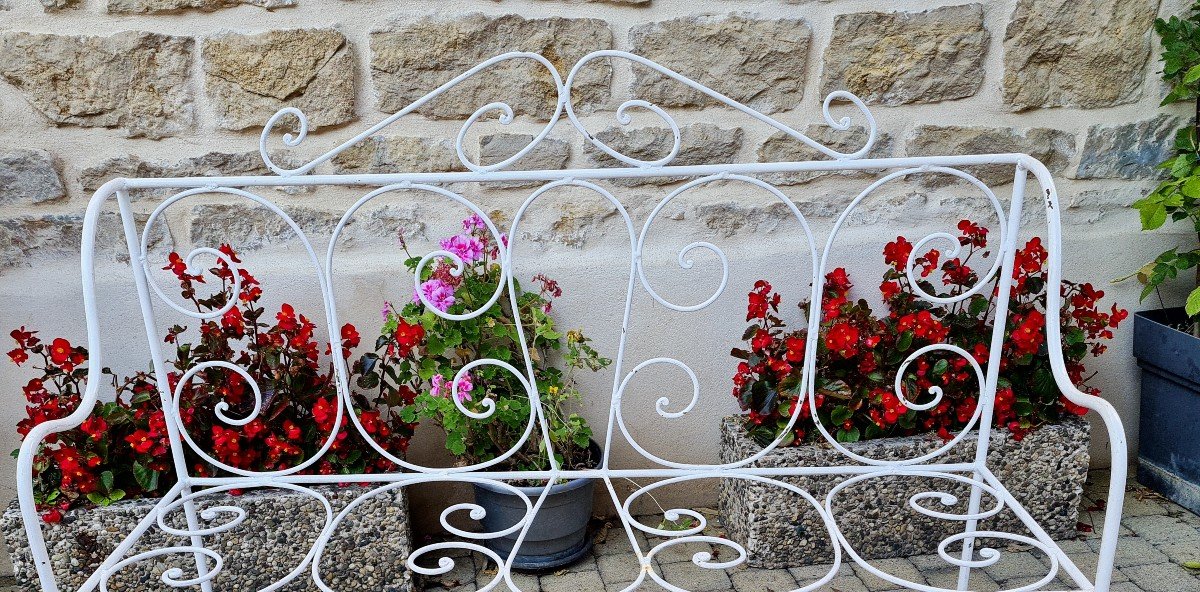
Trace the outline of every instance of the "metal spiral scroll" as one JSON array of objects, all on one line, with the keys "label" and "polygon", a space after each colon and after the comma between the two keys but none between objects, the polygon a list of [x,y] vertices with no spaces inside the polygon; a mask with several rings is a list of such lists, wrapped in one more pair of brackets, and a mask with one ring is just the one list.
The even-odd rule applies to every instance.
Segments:
[{"label": "metal spiral scroll", "polygon": [[838,131],[850,130],[854,119],[848,116],[836,118],[830,110],[835,101],[844,101],[853,105],[862,119],[868,136],[863,146],[852,152],[842,152],[824,145],[783,123],[685,76],[640,56],[623,51],[603,50],[588,54],[575,63],[565,81],[551,62],[539,54],[527,52],[511,52],[495,56],[469,69],[333,149],[296,168],[281,167],[273,160],[268,149],[271,138],[283,121],[294,121],[296,131],[281,134],[282,143],[288,149],[296,149],[307,139],[310,127],[308,119],[300,109],[288,107],[279,110],[268,119],[259,137],[259,151],[264,164],[276,174],[285,177],[307,174],[316,167],[375,134],[475,75],[502,62],[521,60],[531,60],[546,69],[552,79],[557,95],[554,113],[530,142],[508,158],[486,166],[470,160],[463,145],[471,127],[490,113],[499,113],[498,124],[509,125],[514,121],[515,113],[509,102],[497,101],[483,105],[465,120],[454,140],[455,152],[460,162],[470,171],[483,172],[502,170],[531,152],[548,136],[565,111],[574,128],[596,148],[623,163],[637,167],[661,167],[670,164],[681,151],[680,126],[665,110],[640,98],[623,101],[616,110],[616,120],[622,127],[632,124],[631,110],[638,109],[652,113],[667,125],[673,136],[672,147],[668,154],[658,159],[646,160],[626,155],[602,142],[589,132],[575,113],[571,93],[577,74],[590,62],[603,58],[625,59],[651,69],[727,106],[735,109],[836,160],[853,160],[865,156],[875,144],[878,134],[876,121],[863,101],[849,92],[835,91],[826,96],[822,104],[822,115],[827,125]]},{"label": "metal spiral scroll", "polygon": [[[718,181],[745,183],[765,190],[774,199],[785,205],[800,225],[810,257],[812,275],[802,279],[814,287],[817,283],[818,256],[815,239],[806,219],[792,200],[771,184],[757,178],[742,175],[721,173],[693,180],[677,188],[661,200],[652,211],[645,222],[636,246],[636,271],[643,289],[658,303],[666,308],[679,312],[694,312],[707,308],[723,295],[728,285],[729,271],[728,258],[720,247],[706,241],[696,241],[684,246],[678,253],[677,260],[681,269],[691,269],[695,264],[688,254],[697,249],[708,250],[719,259],[721,266],[721,278],[717,287],[707,298],[696,304],[681,305],[667,300],[654,289],[645,273],[644,260],[646,240],[653,224],[666,205],[686,191]],[[793,415],[788,426],[769,444],[753,455],[734,462],[717,465],[701,465],[671,461],[651,453],[638,443],[625,424],[623,408],[623,394],[629,383],[637,372],[651,365],[672,365],[682,370],[690,379],[692,386],[692,396],[681,410],[669,411],[670,397],[660,397],[655,404],[656,413],[667,419],[679,419],[696,407],[700,397],[699,381],[693,370],[685,363],[673,358],[660,357],[644,361],[622,378],[616,388],[613,401],[617,425],[628,443],[643,456],[659,464],[676,468],[732,468],[748,465],[768,454],[780,445],[797,420],[799,415]],[[802,387],[811,380],[811,372],[804,372]],[[815,296],[815,288],[809,298]]]},{"label": "metal spiral scroll", "polygon": [[527,52],[509,52],[489,59],[471,68],[406,106],[400,110],[335,148],[301,166],[289,169],[277,165],[272,159],[268,150],[268,144],[276,126],[284,119],[292,118],[296,120],[297,132],[282,134],[283,144],[289,148],[297,148],[306,139],[309,129],[308,119],[301,110],[291,107],[281,109],[268,120],[260,134],[259,151],[265,165],[278,175],[286,177],[307,174],[320,164],[327,161],[356,144],[380,131],[402,117],[415,111],[429,102],[482,71],[502,62],[518,60],[531,60],[544,67],[550,75],[558,94],[555,111],[547,123],[531,142],[514,154],[499,162],[485,166],[470,160],[463,149],[463,142],[471,126],[485,115],[494,112],[500,112],[499,124],[509,125],[515,119],[512,107],[507,102],[493,102],[480,107],[464,123],[456,137],[455,149],[459,159],[467,169],[477,172],[483,172],[502,169],[515,162],[537,147],[553,128],[560,118],[563,110],[565,87],[557,70],[551,62],[539,54]]},{"label": "metal spiral scroll", "polygon": [[[675,592],[689,592],[665,580],[653,566],[653,557],[671,547],[689,544],[719,545],[733,550],[737,556],[727,561],[714,561],[711,552],[700,551],[692,555],[691,562],[700,568],[724,570],[743,564],[747,559],[747,552],[741,544],[731,540],[702,534],[709,524],[704,515],[692,509],[665,509],[663,515],[666,520],[676,521],[685,515],[695,521],[695,526],[680,530],[670,530],[653,527],[632,519],[626,520],[627,525],[650,535],[667,539],[650,548],[643,558],[643,569],[634,583],[625,590],[636,590],[646,575],[660,586]],[[836,537],[836,526],[831,513],[815,498],[805,490],[795,485],[767,477],[741,474],[702,473],[671,478],[655,482],[632,492],[621,505],[620,513],[628,518],[632,516],[631,506],[639,498],[657,489],[675,484],[711,478],[726,479],[739,479],[783,488],[803,498],[821,518],[828,535],[834,558],[829,570],[825,575],[815,581],[798,588],[792,592],[807,592],[821,588],[838,574],[842,560],[841,546]]]},{"label": "metal spiral scroll", "polygon": [[[951,513],[929,508],[924,502],[935,501],[947,507],[959,504],[959,497],[950,493],[938,491],[919,492],[909,497],[908,504],[915,512],[936,519],[963,522],[984,520],[998,515],[1005,507],[1002,495],[996,488],[982,480],[958,474],[918,468],[901,468],[894,471],[883,471],[850,477],[835,485],[826,496],[824,509],[830,516],[834,515],[834,500],[842,490],[869,479],[888,478],[925,478],[946,480],[969,486],[986,494],[996,501],[992,507],[977,512]],[[956,556],[947,551],[950,545],[960,541],[967,546],[979,539],[1002,539],[1034,547],[1051,559],[1051,564],[1046,575],[1036,582],[1003,591],[1008,592],[1029,592],[1040,589],[1056,577],[1059,569],[1059,561],[1048,545],[1037,539],[1012,533],[993,531],[965,531],[951,535],[940,541],[937,550],[939,556],[950,565],[961,568],[977,569],[995,565],[1002,557],[1002,551],[992,547],[977,548],[978,559]],[[835,524],[834,529],[837,540],[854,562],[871,573],[895,585],[924,592],[954,592],[954,589],[941,588],[907,580],[879,569],[858,554],[854,547]]]},{"label": "metal spiral scroll", "polygon": [[568,119],[589,143],[611,157],[630,166],[646,168],[666,166],[679,154],[681,147],[680,127],[666,111],[650,102],[638,98],[623,102],[616,111],[617,122],[624,127],[631,124],[630,109],[641,109],[651,112],[668,126],[673,136],[672,147],[666,156],[653,160],[644,160],[624,154],[601,141],[587,129],[574,112],[570,91],[578,74],[588,63],[601,58],[615,58],[624,59],[651,69],[696,91],[720,103],[738,110],[835,160],[850,160],[864,157],[873,146],[878,136],[876,121],[863,101],[851,93],[843,91],[832,92],[823,101],[822,114],[827,125],[838,131],[848,131],[854,122],[850,117],[835,118],[831,112],[831,105],[838,100],[846,101],[854,105],[865,122],[868,138],[862,147],[851,153],[840,152],[824,145],[783,123],[670,69],[638,55],[618,50],[601,50],[586,55],[575,64],[566,78],[565,106]]},{"label": "metal spiral scroll", "polygon": [[[487,214],[477,205],[461,195],[443,188],[431,185],[401,182],[376,189],[359,198],[345,213],[335,227],[326,251],[325,268],[328,274],[326,299],[331,334],[335,334],[340,326],[337,311],[334,266],[337,245],[344,229],[362,207],[386,194],[403,191],[416,191],[434,195],[464,206],[482,219],[499,253],[501,276],[490,298],[473,310],[456,314],[441,311],[431,304],[419,288],[424,270],[430,262],[443,257],[453,262],[455,268],[450,271],[457,276],[466,270],[466,264],[458,255],[441,249],[434,250],[421,257],[413,273],[413,286],[416,294],[427,310],[442,318],[454,321],[471,319],[483,314],[496,305],[508,285],[511,272],[511,257],[501,238],[502,234]],[[518,380],[532,402],[526,428],[519,440],[505,452],[490,460],[470,465],[448,468],[428,467],[416,464],[394,454],[378,444],[362,425],[356,414],[348,413],[346,417],[366,443],[378,454],[401,467],[418,472],[470,472],[498,465],[518,452],[525,444],[531,435],[539,417],[538,394],[531,379],[531,371],[524,372],[505,361],[487,358],[471,361],[458,370],[453,381],[451,400],[459,411],[470,418],[481,420],[491,417],[496,409],[495,401],[487,395],[479,402],[485,409],[481,412],[470,411],[458,398],[458,381],[472,369],[482,365],[496,366],[508,371]],[[352,407],[351,393],[348,387],[349,369],[343,356],[333,356],[340,406]]]},{"label": "metal spiral scroll", "polygon": [[[819,266],[819,274],[823,277],[829,265],[829,257],[838,234],[844,224],[862,201],[880,187],[894,180],[917,174],[939,173],[951,175],[963,179],[980,190],[990,203],[998,220],[999,228],[997,241],[1003,244],[1008,231],[1003,206],[990,188],[973,175],[954,168],[935,166],[924,166],[895,171],[878,179],[857,195],[838,218],[828,238]],[[815,380],[808,383],[808,402],[815,427],[829,444],[843,454],[861,463],[882,466],[915,465],[942,455],[963,440],[979,421],[983,407],[977,404],[969,421],[954,437],[935,450],[917,457],[899,460],[880,460],[861,455],[850,450],[835,438],[820,420],[813,390]],[[932,303],[945,305],[963,301],[987,287],[1001,269],[1003,255],[994,256],[991,266],[985,274],[981,274],[977,283],[958,295],[942,297],[929,294],[919,286],[913,273],[915,258],[920,256],[922,247],[934,241],[945,241],[952,244],[948,257],[956,257],[962,247],[957,237],[947,232],[933,232],[915,243],[906,263],[906,271],[912,288],[919,298]],[[919,349],[908,356],[898,370],[893,392],[906,408],[919,411],[931,409],[941,402],[943,394],[941,387],[930,387],[929,392],[935,396],[928,402],[919,405],[905,395],[902,383],[904,372],[913,361],[929,352],[942,351],[958,355],[967,361],[975,373],[980,400],[984,399],[986,388],[985,375],[972,354],[952,344],[932,344]],[[816,368],[815,348],[810,346],[805,368]],[[810,326],[810,343],[817,328],[813,322]],[[820,302],[822,297],[819,289],[812,302]],[[1002,323],[996,330],[1003,330]]]},{"label": "metal spiral scroll", "polygon": [[[138,255],[146,282],[159,299],[175,311],[194,319],[209,320],[220,317],[237,304],[241,285],[241,265],[231,257],[211,247],[197,247],[183,258],[190,274],[201,270],[192,269],[195,258],[201,255],[213,256],[224,262],[232,272],[234,296],[222,307],[214,311],[205,312],[187,309],[172,299],[156,281],[150,267],[148,248],[153,226],[168,208],[186,198],[203,194],[226,194],[246,199],[267,209],[285,222],[303,246],[315,271],[320,289],[325,292],[326,282],[314,249],[303,230],[292,217],[272,202],[256,194],[238,188],[210,186],[191,189],[174,194],[161,202],[150,214],[143,228]],[[173,392],[167,394],[165,381],[160,387],[172,411],[166,418],[175,424],[182,440],[200,457],[219,469],[243,476],[268,476],[293,474],[313,465],[329,450],[336,438],[344,411],[343,402],[339,399],[333,428],[317,453],[293,467],[272,471],[248,471],[221,462],[204,450],[191,436],[183,422],[180,407],[183,388],[202,371],[214,368],[221,368],[235,373],[248,383],[254,397],[254,405],[249,414],[243,417],[230,417],[226,412],[231,408],[227,402],[219,401],[214,408],[214,416],[229,425],[239,427],[250,423],[264,411],[261,387],[245,368],[224,360],[211,360],[197,363],[188,369],[179,379]]]}]

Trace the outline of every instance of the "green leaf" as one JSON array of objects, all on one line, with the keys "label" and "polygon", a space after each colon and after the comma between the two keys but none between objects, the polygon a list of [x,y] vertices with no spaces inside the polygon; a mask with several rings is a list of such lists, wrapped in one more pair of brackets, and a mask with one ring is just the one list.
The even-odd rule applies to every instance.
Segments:
[{"label": "green leaf", "polygon": [[1193,66],[1184,74],[1183,81],[1184,84],[1191,84],[1199,80],[1200,80],[1200,64]]},{"label": "green leaf", "polygon": [[151,492],[157,490],[159,473],[146,467],[139,462],[135,461],[132,468],[135,480],[144,491]]},{"label": "green leaf", "polygon": [[110,471],[103,471],[100,476],[101,483],[103,490],[107,492],[112,491],[114,484],[114,474]]},{"label": "green leaf", "polygon": [[843,424],[853,416],[853,412],[845,405],[836,406],[831,413],[831,419],[834,424]]},{"label": "green leaf", "polygon": [[837,433],[836,438],[839,442],[843,442],[847,443],[860,441],[861,435],[859,427],[853,427],[852,429],[848,430],[839,429]]},{"label": "green leaf", "polygon": [[1165,223],[1167,216],[1166,210],[1162,203],[1158,203],[1141,209],[1139,211],[1140,218],[1143,230],[1153,230],[1159,228]]},{"label": "green leaf", "polygon": [[939,376],[943,375],[947,371],[949,364],[946,359],[939,359],[934,365],[932,370],[933,370],[934,375]]},{"label": "green leaf", "polygon": [[1188,316],[1194,316],[1200,313],[1200,287],[1198,287],[1192,291],[1187,298],[1185,305],[1185,311]]},{"label": "green leaf", "polygon": [[897,341],[896,349],[901,352],[907,351],[911,346],[915,334],[911,331],[906,331],[901,334]]},{"label": "green leaf", "polygon": [[971,316],[977,317],[987,309],[988,305],[988,300],[986,297],[977,294],[971,298],[969,305],[968,311]]}]

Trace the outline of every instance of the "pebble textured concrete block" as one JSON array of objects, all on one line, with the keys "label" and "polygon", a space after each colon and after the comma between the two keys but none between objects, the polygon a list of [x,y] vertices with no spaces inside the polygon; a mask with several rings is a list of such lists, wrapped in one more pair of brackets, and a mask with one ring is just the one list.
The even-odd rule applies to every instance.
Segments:
[{"label": "pebble textured concrete block", "polygon": [[217,113],[220,127],[233,130],[261,127],[271,115],[284,106],[300,108],[308,118],[310,129],[345,123],[354,119],[355,93],[353,59],[345,37],[339,32],[329,29],[272,31],[253,35],[227,34],[205,39],[202,50],[207,95]]},{"label": "pebble textured concrete block", "polygon": [[1154,118],[1115,126],[1095,125],[1089,128],[1083,142],[1079,165],[1075,174],[1075,178],[1088,179],[1096,178],[1145,179],[1158,177],[1162,172],[1156,169],[1156,165],[1172,154],[1174,132],[1182,125],[1179,118],[1163,114]]},{"label": "pebble textured concrete block", "polygon": [[[224,557],[224,568],[215,581],[214,589],[242,592],[256,591],[293,570],[309,549],[326,521],[325,509],[316,499],[292,492],[258,490],[238,496],[212,496],[201,499],[200,506],[231,505],[247,510],[246,521],[231,531],[206,537],[206,545]],[[411,574],[405,564],[411,549],[407,501],[403,488],[373,497],[352,511],[333,534],[320,564],[322,580],[340,591],[368,591],[407,592],[412,590]],[[76,590],[158,500],[144,499],[118,503],[108,507],[68,512],[61,524],[42,526],[60,590]],[[178,590],[161,582],[161,572],[174,566],[194,575],[195,562],[191,554],[176,554],[145,561],[116,572],[109,582],[109,589],[160,592]],[[15,501],[0,518],[0,525],[23,592],[36,592],[41,586],[27,578],[35,572]],[[335,515],[365,489],[361,487],[319,487],[319,491],[328,498]],[[155,527],[135,544],[134,553],[180,543]],[[287,590],[307,592],[318,591],[307,569]],[[169,515],[168,520],[179,529],[183,527],[182,511]]]},{"label": "pebble textured concrete block", "polygon": [[107,0],[107,12],[111,14],[164,14],[187,10],[196,10],[206,12],[237,6],[244,4],[268,9],[272,9],[295,6],[297,0]]},{"label": "pebble textured concrete block", "polygon": [[[1031,515],[1057,540],[1077,535],[1078,508],[1083,496],[1089,460],[1090,427],[1086,421],[1073,417],[1061,424],[1041,427],[1016,442],[1006,430],[992,430],[988,466]],[[936,519],[914,512],[907,503],[914,494],[929,491],[944,491],[958,496],[959,504],[947,507],[936,505],[938,512],[964,513],[970,487],[943,479],[882,477],[854,484],[841,491],[833,503],[840,530],[861,556],[868,559],[904,557],[935,552],[941,540],[962,530],[962,522]],[[805,501],[787,490],[744,480],[721,480],[720,513],[730,538],[745,546],[752,566],[769,568],[790,567],[832,561],[832,548],[823,522]],[[932,434],[853,443],[849,450],[874,459],[898,460],[916,457],[942,446],[942,440]],[[777,449],[755,463],[756,467],[849,465],[851,460],[824,444]],[[750,456],[762,449],[746,436],[738,418],[728,418],[722,423],[720,461],[727,464]],[[784,478],[822,500],[840,479],[836,477]],[[1007,510],[980,523],[981,530],[1025,532],[1017,517]],[[939,458],[940,462],[970,462],[975,456],[975,440],[968,438]],[[993,507],[994,501],[985,495],[984,508]]]},{"label": "pebble textured concrete block", "polygon": [[1139,97],[1151,48],[1151,29],[1159,4],[1159,0],[1101,0],[1090,2],[1063,2],[1059,0],[1019,0],[1005,31],[1003,92],[1005,100],[1013,110],[1062,106],[1097,108],[1132,102]]},{"label": "pebble textured concrete block", "polygon": [[[811,38],[810,28],[803,19],[766,19],[740,14],[723,14],[687,17],[635,26],[630,33],[631,51],[676,71],[754,108],[769,113],[793,108],[802,100]],[[635,67],[631,97],[645,100],[663,107],[698,107],[717,103],[713,100],[647,68]]]},{"label": "pebble textured concrete block", "polygon": [[835,19],[832,39],[825,53],[821,87],[824,94],[837,90],[849,90],[867,102],[892,106],[914,103],[927,103],[970,97],[978,91],[984,79],[984,60],[990,36],[984,26],[982,6],[977,3],[935,9],[923,12],[871,12],[840,15]]},{"label": "pebble textured concrete block", "polygon": [[120,127],[126,136],[156,138],[176,135],[192,127],[194,120],[193,96],[189,79],[194,43],[192,39],[152,33],[128,31],[105,37],[92,37],[14,32],[0,35],[0,77],[20,91],[32,106],[56,124],[89,127]]},{"label": "pebble textured concrete block", "polygon": [[0,204],[31,205],[57,200],[67,196],[52,154],[43,150],[16,150],[6,153],[0,152]]},{"label": "pebble textured concrete block", "polygon": [[[554,64],[563,78],[578,59],[595,50],[612,48],[613,34],[604,20],[584,18],[561,18],[527,19],[517,15],[490,17],[476,13],[457,17],[444,16],[430,17],[371,33],[371,72],[381,111],[395,112],[482,61],[504,52],[527,51],[540,53]],[[506,102],[518,113],[548,120],[558,97],[551,76],[542,65],[528,60],[519,60],[497,65],[475,76],[421,108],[421,113],[436,118],[467,117],[486,104],[498,101]],[[602,62],[591,66],[577,78],[572,92],[577,109],[606,104],[610,95],[611,66]]]},{"label": "pebble textured concrete block", "polygon": [[[1035,128],[1021,132],[1008,128],[957,126],[922,125],[916,128],[907,143],[907,154],[911,156],[943,154],[978,154],[1019,152],[1028,154],[1038,159],[1054,173],[1060,173],[1066,169],[1075,153],[1075,136],[1067,132],[1045,128]],[[978,167],[963,167],[964,171],[974,175],[986,184],[993,187],[1012,183],[1015,172],[1012,165],[990,165]],[[928,174],[919,176],[921,184],[930,187],[939,187],[960,181],[946,174]]]}]

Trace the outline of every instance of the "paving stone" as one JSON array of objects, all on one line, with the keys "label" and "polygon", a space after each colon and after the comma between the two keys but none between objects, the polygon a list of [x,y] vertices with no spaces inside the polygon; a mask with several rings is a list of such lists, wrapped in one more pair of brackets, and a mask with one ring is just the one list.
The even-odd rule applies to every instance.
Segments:
[{"label": "paving stone", "polygon": [[1177,565],[1169,563],[1162,565],[1141,565],[1124,567],[1120,568],[1130,579],[1134,583],[1144,590],[1158,592],[1177,591],[1181,592],[1200,589],[1200,582],[1195,573]]},{"label": "paving stone", "polygon": [[[725,571],[700,567],[690,562],[664,563],[659,566],[659,572],[666,581],[676,586],[692,592],[702,592],[727,591],[732,587],[732,583]],[[588,588],[582,588],[571,592],[577,592]]]},{"label": "paving stone", "polygon": [[1192,527],[1186,524],[1177,518],[1166,515],[1144,515],[1130,517],[1122,521],[1123,525],[1127,526],[1138,536],[1154,542],[1155,544],[1185,541],[1195,541],[1200,543],[1200,534]]},{"label": "paving stone", "polygon": [[1132,582],[1125,581],[1120,583],[1114,583],[1110,589],[1110,592],[1147,592]]},{"label": "paving stone", "polygon": [[1043,562],[1039,557],[1041,553],[1036,554],[1032,552],[1025,551],[1016,553],[1008,552],[1003,552],[1000,561],[983,569],[995,581],[1004,581],[1034,574],[1044,570],[1045,566]]},{"label": "paving stone", "polygon": [[[1164,563],[1168,562],[1167,556],[1156,549],[1147,541],[1139,537],[1121,537],[1118,542],[1115,563],[1116,567],[1122,567]],[[1100,539],[1089,539],[1089,545],[1098,552],[1100,545]]]},{"label": "paving stone", "polygon": [[1191,539],[1191,541],[1177,542],[1162,544],[1156,544],[1154,547],[1167,556],[1173,563],[1180,564],[1200,561],[1200,542]]},{"label": "paving stone", "polygon": [[[903,558],[894,558],[890,559],[873,560],[869,563],[875,568],[890,575],[920,584],[926,584],[924,576],[910,560]],[[891,590],[896,588],[897,584],[883,579],[873,574],[860,565],[855,564],[854,569],[856,574],[866,587],[873,592]]]},{"label": "paving stone", "polygon": [[[1077,553],[1067,552],[1067,556],[1087,577],[1092,578],[1097,571],[1099,557],[1097,552],[1093,551],[1089,548],[1086,552]],[[1112,581],[1117,582],[1128,581],[1128,579],[1124,574],[1114,570]],[[1048,558],[1043,556],[1042,559],[1048,567],[1049,563]]]},{"label": "paving stone", "polygon": [[785,570],[775,570],[755,568],[747,568],[733,571],[730,575],[734,589],[738,592],[781,592],[793,590],[797,587],[797,581]]},{"label": "paving stone", "polygon": [[636,557],[626,545],[625,551],[620,554],[599,555],[596,559],[597,568],[606,588],[621,587],[626,586],[635,580],[640,570]]},{"label": "paving stone", "polygon": [[598,571],[583,571],[548,575],[540,578],[540,584],[542,592],[579,592],[604,589],[604,584]]},{"label": "paving stone", "polygon": [[[802,586],[812,583],[826,576],[832,567],[831,563],[791,568],[786,569],[791,575]],[[854,575],[854,568],[844,563],[839,568],[838,575],[834,578],[836,579]]]},{"label": "paving stone", "polygon": [[[952,589],[956,589],[959,575],[959,568],[953,567],[923,573],[930,586]],[[974,592],[995,592],[1001,589],[999,585],[985,573],[979,570],[973,570],[969,582],[968,589]]]}]

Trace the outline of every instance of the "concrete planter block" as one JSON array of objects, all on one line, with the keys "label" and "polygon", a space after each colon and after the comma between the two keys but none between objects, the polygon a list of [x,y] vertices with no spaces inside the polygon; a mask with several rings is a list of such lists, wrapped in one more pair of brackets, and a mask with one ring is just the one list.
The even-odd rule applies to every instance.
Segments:
[{"label": "concrete planter block", "polygon": [[[1007,430],[992,430],[988,466],[1051,536],[1058,540],[1075,536],[1089,461],[1090,426],[1085,420],[1073,417],[1061,424],[1041,427],[1016,442]],[[848,486],[835,497],[833,508],[840,530],[859,554],[869,560],[935,553],[940,541],[963,530],[964,522],[934,519],[912,510],[908,499],[921,492],[948,492],[958,497],[958,504],[943,507],[938,500],[924,500],[924,507],[948,513],[965,513],[971,487],[947,479],[876,477]],[[783,488],[737,479],[722,479],[719,497],[720,512],[729,537],[746,548],[753,567],[780,568],[832,562],[833,554],[829,536],[819,516],[805,500]],[[943,445],[935,434],[857,442],[847,446],[851,451],[870,458],[896,460],[918,457]],[[755,464],[761,467],[840,466],[854,463],[825,443],[775,449]],[[724,463],[745,459],[762,448],[746,436],[739,418],[729,417],[722,422],[720,460]],[[823,503],[830,489],[845,478],[836,476],[817,477],[787,477],[782,480],[805,489]],[[1017,517],[1007,509],[980,524],[979,529],[1029,534]],[[946,463],[971,462],[976,452],[976,441],[968,438],[933,462]],[[992,508],[997,501],[985,493],[981,508]]]},{"label": "concrete planter block", "polygon": [[[221,555],[225,565],[214,581],[214,590],[244,592],[257,591],[285,576],[303,561],[325,524],[325,507],[312,497],[284,490],[251,490],[240,496],[214,495],[201,498],[199,508],[221,505],[240,507],[248,512],[245,522],[230,531],[205,537],[205,545]],[[408,592],[413,589],[411,574],[405,563],[412,549],[407,502],[403,487],[371,498],[352,510],[335,530],[320,563],[322,580],[340,591],[365,591]],[[77,590],[111,552],[153,508],[158,499],[138,499],[99,508],[69,511],[61,523],[42,525],[60,590]],[[111,592],[176,590],[161,581],[162,572],[172,567],[182,568],[184,577],[195,577],[195,564],[192,554],[165,555],[134,564],[115,573],[108,583]],[[11,555],[20,589],[24,592],[41,591],[15,500],[0,518],[5,544]],[[156,548],[188,544],[185,538],[168,535],[154,526],[140,538],[130,555]],[[368,488],[354,487],[314,487],[328,499],[335,515]],[[318,591],[311,578],[311,566],[283,589],[289,592]],[[183,527],[182,510],[170,514],[168,525]],[[208,527],[219,523],[230,515],[220,514]]]}]

